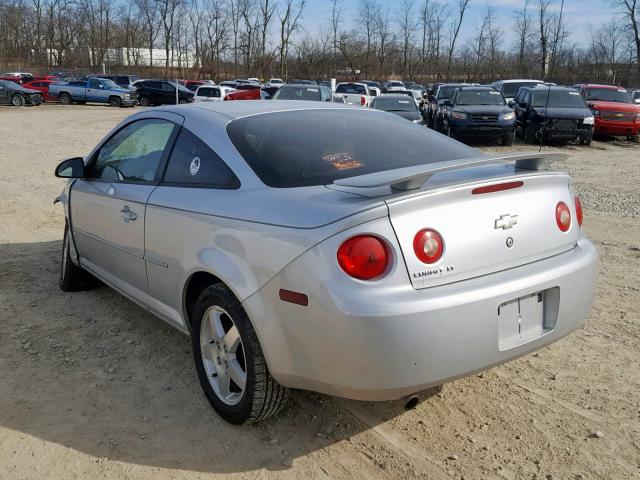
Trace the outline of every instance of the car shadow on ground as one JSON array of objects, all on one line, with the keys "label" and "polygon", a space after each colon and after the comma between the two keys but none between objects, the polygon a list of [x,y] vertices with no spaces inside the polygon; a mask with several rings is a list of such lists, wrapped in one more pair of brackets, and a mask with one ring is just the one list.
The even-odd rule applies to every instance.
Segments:
[{"label": "car shadow on ground", "polygon": [[[346,439],[372,427],[371,420],[363,421],[347,412],[361,407],[361,402],[344,401],[308,392],[295,392],[286,410],[274,418],[251,426],[232,426],[220,419],[211,408],[201,391],[193,365],[190,340],[104,285],[87,292],[61,293],[57,287],[61,241],[0,245],[0,392],[0,425],[51,442],[97,457],[130,463],[203,472],[238,472],[260,469],[279,470],[289,468],[292,460]],[[404,413],[404,401],[376,403],[374,422],[388,420]],[[422,402],[440,390],[434,389],[418,395]]]}]

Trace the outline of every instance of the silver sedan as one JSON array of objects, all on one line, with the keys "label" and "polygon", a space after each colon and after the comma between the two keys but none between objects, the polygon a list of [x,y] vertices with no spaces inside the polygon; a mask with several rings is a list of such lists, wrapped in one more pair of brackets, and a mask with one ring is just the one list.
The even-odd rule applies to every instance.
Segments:
[{"label": "silver sedan", "polygon": [[165,107],[133,114],[114,129],[84,158],[67,159],[58,166],[56,176],[70,179],[60,197],[66,213],[60,286],[65,291],[85,289],[97,278],[191,337],[196,369],[207,398],[218,413],[231,423],[250,423],[273,415],[285,405],[291,387],[362,400],[396,399],[512,359],[554,342],[582,325],[590,312],[597,268],[597,251],[581,230],[582,210],[567,174],[540,169],[549,156],[540,153],[492,157],[389,113],[318,102],[246,101]]}]

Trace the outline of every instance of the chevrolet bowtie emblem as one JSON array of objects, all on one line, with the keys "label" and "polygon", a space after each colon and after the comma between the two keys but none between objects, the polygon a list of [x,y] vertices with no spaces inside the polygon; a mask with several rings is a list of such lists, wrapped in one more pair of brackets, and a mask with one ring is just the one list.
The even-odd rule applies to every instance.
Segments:
[{"label": "chevrolet bowtie emblem", "polygon": [[518,221],[518,215],[505,214],[500,216],[495,222],[494,228],[497,229],[505,229],[503,230],[509,229],[516,225]]}]

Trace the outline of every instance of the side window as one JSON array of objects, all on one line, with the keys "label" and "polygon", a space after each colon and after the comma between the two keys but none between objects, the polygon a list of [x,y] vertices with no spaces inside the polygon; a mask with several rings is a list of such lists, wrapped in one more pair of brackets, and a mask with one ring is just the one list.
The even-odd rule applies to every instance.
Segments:
[{"label": "side window", "polygon": [[234,189],[239,188],[240,182],[231,170],[212,150],[193,134],[183,127],[174,146],[162,183],[201,186],[224,189]]},{"label": "side window", "polygon": [[99,80],[95,79],[91,79],[89,83],[89,88],[96,89],[100,88],[101,83],[100,82]]},{"label": "side window", "polygon": [[169,91],[173,92],[174,91],[174,87],[170,84],[166,82],[163,82],[162,85],[162,90]]},{"label": "side window", "polygon": [[158,167],[175,125],[169,121],[157,119],[144,119],[132,123],[117,132],[100,148],[95,163],[90,172],[90,177],[106,181],[119,181],[152,182],[155,178]]}]

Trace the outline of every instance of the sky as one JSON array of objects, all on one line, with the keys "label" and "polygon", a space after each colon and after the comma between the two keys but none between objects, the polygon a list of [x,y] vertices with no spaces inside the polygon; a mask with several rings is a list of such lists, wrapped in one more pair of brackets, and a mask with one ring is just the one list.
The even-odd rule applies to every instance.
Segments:
[{"label": "sky", "polygon": [[[615,12],[609,0],[565,0],[564,17],[573,41],[579,43],[581,39],[589,40],[589,30],[609,20],[614,16]],[[513,30],[514,12],[523,8],[525,0],[471,0],[461,31],[461,43],[474,35],[476,26],[481,20],[489,4],[493,7],[505,35],[506,47],[516,39]],[[307,0],[303,22],[305,29],[311,33],[327,30],[331,16],[331,5],[330,0]],[[342,0],[344,22],[341,27],[346,28],[357,23],[358,0]],[[388,7],[392,12],[397,9],[401,2],[397,0],[377,0],[384,8]],[[559,8],[560,0],[551,0],[554,7]],[[534,9],[537,1],[531,0],[529,8]],[[439,0],[454,5],[457,0]],[[421,4],[423,0],[414,0],[415,5]]]}]

